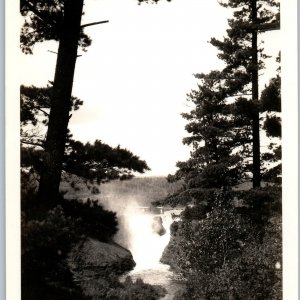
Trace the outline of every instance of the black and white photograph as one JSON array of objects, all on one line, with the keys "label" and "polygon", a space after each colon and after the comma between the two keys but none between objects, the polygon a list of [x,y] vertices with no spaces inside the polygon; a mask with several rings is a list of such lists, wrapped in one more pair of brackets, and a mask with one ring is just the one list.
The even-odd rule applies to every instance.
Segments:
[{"label": "black and white photograph", "polygon": [[7,54],[11,62],[7,76],[14,79],[8,101],[14,105],[15,115],[13,121],[11,110],[8,122],[15,123],[16,140],[9,140],[10,157],[15,156],[14,167],[8,169],[17,179],[9,187],[16,197],[10,197],[7,212],[14,211],[14,216],[6,225],[15,241],[7,244],[6,252],[17,265],[15,288],[7,290],[8,299],[35,300],[98,300],[102,299],[141,300],[295,300],[297,275],[290,267],[298,264],[297,225],[298,167],[297,152],[297,79],[286,65],[296,45],[295,35],[287,36],[286,23],[292,26],[297,19],[282,14],[280,0],[20,0],[10,9],[14,14],[14,29],[10,31],[16,47]]}]

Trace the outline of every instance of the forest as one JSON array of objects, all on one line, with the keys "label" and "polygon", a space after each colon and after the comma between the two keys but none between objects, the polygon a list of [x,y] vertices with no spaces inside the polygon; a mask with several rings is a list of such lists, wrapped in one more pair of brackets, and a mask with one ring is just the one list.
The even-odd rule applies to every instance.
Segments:
[{"label": "forest", "polygon": [[[198,85],[186,95],[190,110],[181,114],[186,122],[184,144],[191,148],[188,160],[176,162],[177,171],[163,178],[140,177],[150,169],[146,161],[126,148],[110,146],[99,138],[93,142],[83,142],[75,139],[68,127],[73,113],[81,109],[87,99],[79,99],[72,92],[78,50],[88,51],[93,39],[84,32],[85,28],[100,25],[108,21],[82,24],[81,20],[85,7],[84,0],[20,0],[20,12],[23,21],[20,37],[20,48],[23,53],[34,56],[34,44],[56,40],[58,48],[54,79],[44,87],[20,85],[21,207],[21,299],[167,299],[164,287],[128,277],[122,282],[119,277],[135,268],[134,258],[128,249],[114,241],[123,223],[113,205],[120,199],[136,198],[140,207],[182,208],[181,214],[174,219],[170,227],[170,239],[161,256],[161,263],[169,265],[172,270],[184,283],[184,287],[177,291],[172,300],[205,299],[271,299],[282,299],[282,182],[281,109],[281,53],[271,58],[265,52],[258,38],[268,31],[280,30],[280,0],[230,0],[218,1],[220,5],[232,12],[224,38],[211,37],[209,42],[218,52],[216,59],[223,61],[224,68],[194,75]],[[271,59],[277,64],[277,71],[263,88],[258,84],[267,59]],[[138,5],[155,5],[157,9],[162,2],[171,2],[176,0],[133,0]],[[268,137],[269,144],[263,149],[261,140]],[[98,248],[103,249],[102,255],[95,253]],[[111,261],[110,255],[119,258]]]}]

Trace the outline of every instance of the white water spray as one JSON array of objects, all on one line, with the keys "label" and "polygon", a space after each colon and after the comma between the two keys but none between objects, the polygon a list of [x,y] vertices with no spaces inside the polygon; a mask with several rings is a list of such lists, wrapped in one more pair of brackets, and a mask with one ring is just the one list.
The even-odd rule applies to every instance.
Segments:
[{"label": "white water spray", "polygon": [[[147,213],[138,207],[130,206],[124,212],[121,218],[120,231],[116,237],[116,241],[128,248],[131,252],[136,263],[135,271],[157,268],[160,259],[164,249],[167,245],[170,239],[170,225],[172,221],[170,214],[157,215],[147,211]],[[165,231],[164,235],[159,235],[153,228],[153,224],[155,224],[155,217],[161,218],[163,227]]]}]

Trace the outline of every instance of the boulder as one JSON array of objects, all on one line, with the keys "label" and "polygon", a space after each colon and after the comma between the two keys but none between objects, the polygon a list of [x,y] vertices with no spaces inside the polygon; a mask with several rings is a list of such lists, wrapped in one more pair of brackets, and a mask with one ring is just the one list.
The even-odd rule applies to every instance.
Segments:
[{"label": "boulder", "polygon": [[152,228],[153,232],[154,232],[161,236],[165,234],[166,232],[165,228],[163,226],[163,222],[161,217],[159,216],[155,216],[153,219],[152,224]]},{"label": "boulder", "polygon": [[107,243],[101,242],[94,239],[90,238],[81,244],[74,247],[69,256],[68,262],[75,281],[83,282],[82,281],[104,278],[107,278],[112,275],[120,275],[133,269],[135,265],[131,252],[119,245],[113,242]]},{"label": "boulder", "polygon": [[160,261],[161,263],[166,264],[170,266],[172,270],[180,272],[180,269],[178,265],[178,260],[184,256],[182,253],[182,244],[186,242],[185,241],[183,237],[180,233],[180,228],[182,223],[180,221],[172,223],[171,228],[171,235],[170,240],[168,244],[165,248],[162,254]]}]

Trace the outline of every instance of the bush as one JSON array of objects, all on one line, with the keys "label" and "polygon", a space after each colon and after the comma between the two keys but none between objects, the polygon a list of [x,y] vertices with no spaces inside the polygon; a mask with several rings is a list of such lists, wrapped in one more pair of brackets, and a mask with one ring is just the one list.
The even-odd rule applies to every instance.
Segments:
[{"label": "bush", "polygon": [[104,210],[102,206],[92,201],[88,201],[85,203],[74,200],[69,201],[62,198],[57,200],[58,205],[54,207],[46,204],[33,193],[31,189],[26,191],[24,188],[21,198],[22,217],[21,220],[21,244],[22,300],[41,299],[88,299],[82,295],[80,289],[74,284],[72,276],[67,263],[67,256],[73,246],[83,240],[88,236],[97,238],[103,241],[111,240],[113,235],[117,232],[117,221],[115,213]]},{"label": "bush", "polygon": [[132,280],[130,276],[127,276],[124,282],[121,283],[116,275],[112,274],[105,277],[99,277],[96,279],[92,279],[84,282],[84,289],[86,294],[91,297],[92,300],[104,300],[108,299],[113,300],[139,300],[143,299],[148,300],[156,300],[161,298],[166,294],[166,290],[159,286],[155,286],[145,283],[139,278],[134,282]]},{"label": "bush", "polygon": [[105,210],[101,204],[99,204],[97,200],[91,200],[89,199],[85,202],[77,200],[71,200],[61,199],[60,203],[63,208],[65,213],[69,216],[76,221],[78,233],[81,233],[82,235],[91,237],[105,242],[111,240],[113,236],[118,230],[118,223],[117,218],[115,212]]},{"label": "bush", "polygon": [[115,289],[111,289],[107,294],[105,299],[118,300],[141,300],[139,299],[155,300],[159,299],[166,294],[166,290],[158,286],[153,286],[149,284],[144,283],[141,279],[137,279],[134,283],[131,278],[127,277],[124,283],[121,287]]},{"label": "bush", "polygon": [[25,213],[22,213],[21,224],[22,228],[21,233],[21,243],[22,249],[21,253],[22,291],[22,300],[41,299],[85,299],[81,294],[79,290],[72,282],[72,277],[66,262],[67,255],[73,244],[79,241],[79,236],[76,234],[74,221],[69,217],[66,217],[61,207],[57,206],[46,214],[45,218],[41,220],[33,219],[28,219]]},{"label": "bush", "polygon": [[[198,221],[196,217],[197,208],[187,214],[188,218],[184,218],[179,223],[164,254],[171,262],[173,266],[187,279],[186,290],[181,291],[181,295],[177,295],[177,299],[263,299],[281,299],[281,270],[274,267],[281,263],[281,220],[279,212],[267,213],[265,209],[256,211],[265,215],[264,222],[258,225],[257,220],[250,214],[242,213],[231,204],[232,194],[228,192],[219,192],[216,196],[212,209],[204,218],[200,210]],[[269,195],[259,193],[260,197],[273,204],[274,199]],[[249,193],[258,195],[256,191]],[[259,201],[257,198],[252,201]]]}]

